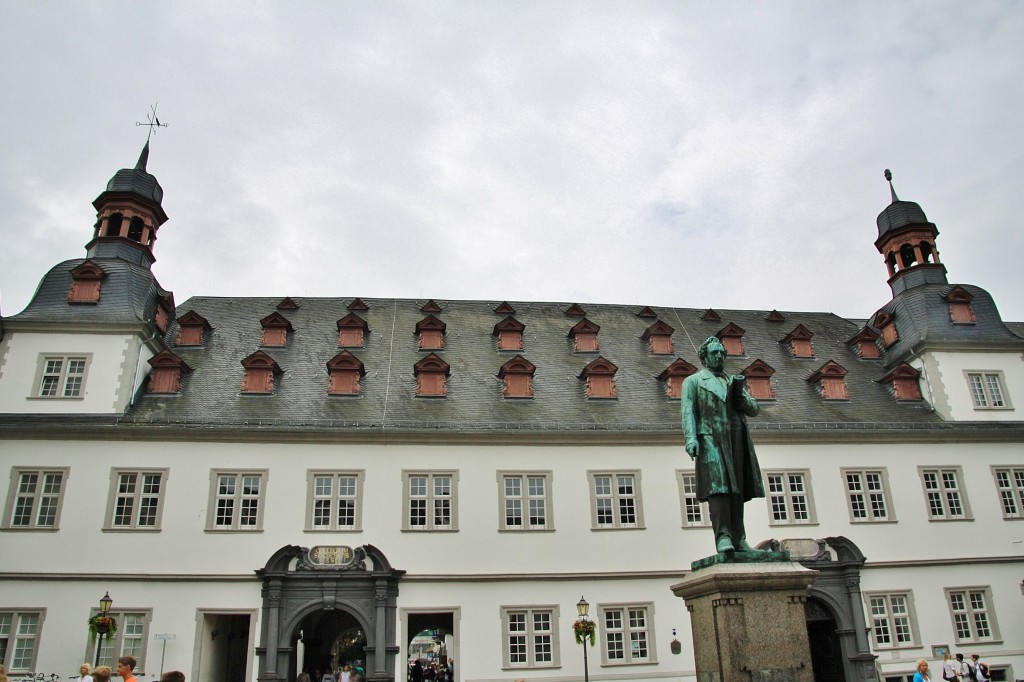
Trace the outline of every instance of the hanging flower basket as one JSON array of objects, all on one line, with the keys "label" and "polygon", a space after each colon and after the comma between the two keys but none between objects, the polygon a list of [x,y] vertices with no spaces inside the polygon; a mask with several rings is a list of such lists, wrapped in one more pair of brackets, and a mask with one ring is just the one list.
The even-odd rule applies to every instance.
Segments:
[{"label": "hanging flower basket", "polygon": [[110,616],[95,615],[87,619],[87,623],[90,634],[90,643],[94,640],[97,635],[114,635],[117,631],[117,624],[116,619]]},{"label": "hanging flower basket", "polygon": [[596,626],[594,621],[579,619],[573,623],[573,628],[576,644],[583,644],[585,640],[589,640],[590,646],[594,646],[596,642]]}]

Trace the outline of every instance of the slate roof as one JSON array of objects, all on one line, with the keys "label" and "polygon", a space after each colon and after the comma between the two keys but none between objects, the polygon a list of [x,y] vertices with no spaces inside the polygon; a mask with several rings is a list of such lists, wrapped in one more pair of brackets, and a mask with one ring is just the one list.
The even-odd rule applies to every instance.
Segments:
[{"label": "slate roof", "polygon": [[[511,301],[515,319],[525,324],[523,350],[498,351],[493,326],[507,315],[494,312],[500,301],[437,301],[442,311],[433,314],[447,325],[444,350],[418,350],[415,329],[426,300],[362,299],[370,309],[357,312],[370,326],[364,348],[348,349],[366,365],[361,396],[329,396],[327,362],[339,352],[337,321],[347,315],[352,298],[294,298],[296,310],[277,310],[281,298],[234,298],[194,297],[177,307],[177,317],[194,310],[213,326],[202,347],[175,346],[178,324],[172,323],[166,336],[167,346],[195,370],[183,378],[179,395],[140,395],[126,419],[133,422],[220,425],[287,425],[326,429],[353,429],[527,431],[679,431],[679,402],[668,398],[658,375],[679,357],[700,368],[696,346],[732,322],[744,329],[745,356],[727,358],[727,370],[736,373],[760,358],[774,369],[775,400],[762,401],[762,414],[752,421],[753,429],[812,423],[896,423],[925,427],[944,423],[922,403],[897,402],[878,380],[886,373],[880,360],[861,360],[845,342],[859,330],[859,325],[829,313],[783,312],[784,322],[770,322],[767,311],[718,310],[720,321],[703,321],[704,308],[652,308],[658,319],[673,328],[674,355],[653,355],[640,337],[655,320],[637,315],[642,306],[581,303],[588,321],[600,326],[598,352],[576,353],[567,332],[581,320],[565,314],[571,303]],[[261,349],[283,368],[272,395],[244,395],[240,391],[244,371],[240,360]],[[447,398],[416,397],[413,366],[432,351],[451,366]],[[503,398],[499,368],[518,353],[535,365],[534,398]],[[587,399],[579,372],[599,355],[616,365],[617,399]],[[830,359],[848,369],[849,401],[823,401],[807,378]],[[261,319],[276,310],[295,328],[284,347],[261,347]],[[813,333],[814,358],[794,358],[779,341],[800,323]]]}]

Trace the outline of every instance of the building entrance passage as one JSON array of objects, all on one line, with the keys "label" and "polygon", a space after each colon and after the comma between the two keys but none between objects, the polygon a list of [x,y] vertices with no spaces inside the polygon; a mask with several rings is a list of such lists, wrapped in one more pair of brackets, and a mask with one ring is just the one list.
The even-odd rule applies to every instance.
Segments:
[{"label": "building entrance passage", "polygon": [[422,668],[432,667],[443,672],[447,667],[449,659],[454,658],[455,651],[454,634],[454,613],[450,611],[440,611],[436,612],[409,612],[407,630],[409,639],[406,643],[409,654],[409,665],[418,660]]},{"label": "building entrance passage", "polygon": [[308,548],[291,545],[279,549],[257,573],[263,583],[262,598],[261,636],[257,650],[259,678],[262,682],[294,680],[302,668],[310,672],[332,670],[345,663],[362,665],[367,682],[390,682],[395,679],[396,655],[399,651],[396,632],[396,604],[399,581],[405,572],[392,568],[384,555],[374,547],[320,546]]}]

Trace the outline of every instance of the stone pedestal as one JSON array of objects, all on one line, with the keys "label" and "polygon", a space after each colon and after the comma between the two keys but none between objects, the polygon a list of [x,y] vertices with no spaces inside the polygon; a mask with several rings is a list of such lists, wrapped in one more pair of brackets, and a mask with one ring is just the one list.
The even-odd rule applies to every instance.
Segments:
[{"label": "stone pedestal", "polygon": [[790,560],[758,563],[717,563],[696,570],[672,588],[673,594],[684,599],[690,613],[698,682],[813,682],[814,678],[808,641],[804,607],[806,590],[818,573]]}]

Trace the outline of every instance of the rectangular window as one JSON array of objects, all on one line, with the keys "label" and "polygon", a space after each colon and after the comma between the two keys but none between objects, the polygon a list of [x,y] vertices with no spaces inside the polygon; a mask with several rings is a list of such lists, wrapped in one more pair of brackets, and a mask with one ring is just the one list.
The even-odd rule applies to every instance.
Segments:
[{"label": "rectangular window", "polygon": [[625,665],[639,663],[655,663],[654,641],[650,634],[654,632],[653,617],[653,604],[640,604],[638,605],[616,605],[600,606],[600,623],[603,627],[602,638],[603,647],[602,654],[602,663],[608,665]]},{"label": "rectangular window", "polygon": [[106,530],[158,530],[162,512],[163,490],[168,470],[113,470],[112,475],[112,485]]},{"label": "rectangular window", "polygon": [[855,523],[868,522],[883,522],[896,520],[893,515],[890,501],[891,497],[888,484],[887,472],[884,468],[874,470],[841,470],[845,483],[850,520]]},{"label": "rectangular window", "polygon": [[3,529],[58,530],[63,497],[69,472],[68,468],[52,469],[25,469],[13,468],[11,474],[11,483],[2,526]]},{"label": "rectangular window", "polygon": [[83,399],[88,367],[91,361],[91,354],[59,355],[46,355],[40,354],[38,361],[36,378],[32,395],[37,398],[58,399]]},{"label": "rectangular window", "polygon": [[501,505],[500,530],[547,530],[553,528],[550,517],[550,472],[498,472],[499,494]]},{"label": "rectangular window", "polygon": [[[151,612],[147,610],[126,611],[111,611],[109,615],[115,619],[117,625],[115,634],[105,636],[100,643],[100,664],[116,668],[117,659],[122,656],[133,656],[139,662],[134,670],[135,676],[141,679],[145,672],[145,658],[148,626],[151,619]],[[94,661],[96,647],[96,640],[87,643],[85,660]],[[90,615],[95,617],[98,613],[94,608]]]},{"label": "rectangular window", "polygon": [[972,372],[965,372],[974,408],[978,410],[993,409],[1010,409],[1011,407],[1008,400],[1002,372],[996,371],[986,371]]},{"label": "rectangular window", "polygon": [[682,524],[683,528],[698,527],[710,527],[710,520],[707,502],[702,502],[697,499],[696,486],[696,477],[694,471],[677,471],[677,482],[679,489],[681,504]]},{"label": "rectangular window", "polygon": [[970,520],[970,514],[965,493],[962,490],[960,482],[962,475],[959,467],[943,469],[919,469],[928,507],[929,520]]},{"label": "rectangular window", "polygon": [[262,523],[267,472],[263,471],[230,472],[216,471],[211,472],[211,502],[209,506],[208,530],[221,531],[262,531]]},{"label": "rectangular window", "polygon": [[35,670],[41,627],[45,612],[41,610],[28,611],[0,610],[0,662],[8,672],[23,672]]},{"label": "rectangular window", "polygon": [[404,484],[404,497],[406,513],[404,520],[403,530],[457,530],[457,514],[456,497],[457,476],[455,472],[408,472],[403,472]]},{"label": "rectangular window", "polygon": [[770,518],[770,525],[795,525],[816,523],[809,481],[811,475],[806,470],[795,472],[766,472],[766,487]]},{"label": "rectangular window", "polygon": [[952,618],[955,638],[957,643],[978,642],[990,642],[999,640],[994,611],[990,611],[991,599],[989,587],[977,587],[975,588],[961,588],[945,589]]},{"label": "rectangular window", "polygon": [[995,467],[993,470],[1004,518],[1024,519],[1024,467]]},{"label": "rectangular window", "polygon": [[639,482],[640,476],[639,472],[589,472],[592,514],[592,529],[626,529],[643,528],[643,517]]},{"label": "rectangular window", "polygon": [[361,507],[364,471],[315,471],[308,473],[308,506],[306,530],[317,531],[361,531]]},{"label": "rectangular window", "polygon": [[558,658],[557,623],[558,608],[553,606],[542,606],[538,607],[501,607],[504,635],[503,668],[550,668],[559,666]]},{"label": "rectangular window", "polygon": [[913,609],[912,593],[906,591],[900,593],[872,593],[866,594],[871,620],[870,624],[875,646],[881,648],[917,647],[916,624]]}]

